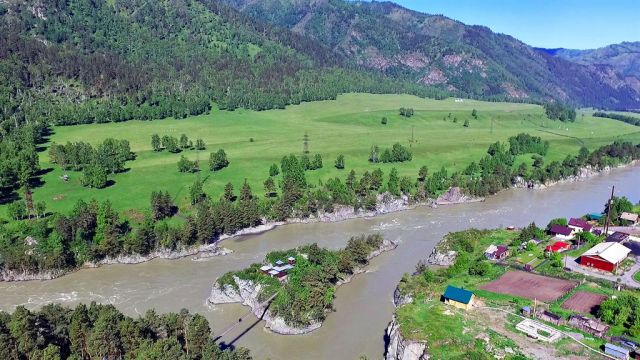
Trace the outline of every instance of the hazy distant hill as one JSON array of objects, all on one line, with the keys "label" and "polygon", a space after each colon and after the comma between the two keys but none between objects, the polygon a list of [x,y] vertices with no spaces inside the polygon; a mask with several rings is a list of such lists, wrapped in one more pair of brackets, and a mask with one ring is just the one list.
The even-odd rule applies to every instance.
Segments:
[{"label": "hazy distant hill", "polygon": [[409,10],[390,2],[349,2],[341,0],[222,0],[248,15],[289,29],[325,44],[359,64],[396,77],[430,85],[439,85],[445,88],[474,96],[519,99],[552,97],[581,104],[621,108],[638,106],[639,92],[634,89],[609,67],[593,63],[577,64],[535,49],[508,35],[498,34],[483,26],[469,26],[439,15],[428,15]]},{"label": "hazy distant hill", "polygon": [[610,66],[631,86],[640,92],[640,41],[638,42],[625,42],[596,49],[583,50],[565,49],[561,48],[553,49],[540,49],[552,55],[560,57],[584,65],[606,65]]}]

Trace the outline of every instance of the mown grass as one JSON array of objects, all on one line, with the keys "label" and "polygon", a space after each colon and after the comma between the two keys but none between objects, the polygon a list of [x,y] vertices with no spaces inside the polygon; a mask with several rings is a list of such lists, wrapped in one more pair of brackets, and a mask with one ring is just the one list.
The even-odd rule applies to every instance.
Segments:
[{"label": "mown grass", "polygon": [[[333,101],[322,101],[290,106],[285,109],[259,112],[240,109],[232,112],[215,110],[210,114],[179,120],[171,119],[71,126],[54,128],[49,144],[82,141],[97,144],[109,137],[129,140],[138,159],[127,163],[128,171],[112,177],[114,185],[100,190],[84,188],[79,183],[82,174],[70,172],[70,181],[64,182],[60,178],[63,173],[58,166],[51,164],[46,150],[40,154],[41,167],[54,169],[43,176],[44,186],[34,189],[34,201],[46,201],[49,211],[69,211],[78,199],[110,200],[117,210],[148,209],[151,191],[167,189],[184,211],[187,207],[188,188],[198,176],[205,181],[205,191],[216,197],[221,194],[225,184],[230,181],[238,190],[246,178],[256,193],[262,194],[270,165],[290,153],[301,154],[303,147],[302,137],[308,132],[310,154],[321,153],[325,168],[306,173],[311,185],[336,176],[344,179],[352,168],[359,174],[380,167],[387,175],[392,167],[396,167],[400,174],[415,177],[420,166],[425,165],[432,171],[444,166],[450,171],[460,170],[483,156],[491,143],[524,132],[550,140],[551,148],[546,160],[560,160],[569,154],[576,154],[580,146],[585,145],[592,149],[619,139],[640,140],[639,128],[614,120],[579,116],[575,123],[560,123],[546,119],[542,108],[536,105],[471,101],[455,102],[451,99],[440,101],[405,95],[346,94]],[[178,137],[184,133],[193,141],[202,137],[208,149],[199,152],[191,150],[178,154],[152,151],[150,139],[153,133]],[[389,147],[396,141],[413,148],[413,161],[400,164],[370,164],[367,160],[371,145]],[[209,153],[221,148],[227,152],[231,166],[213,174],[206,170]],[[178,173],[176,164],[182,154],[193,160],[199,159],[203,170],[197,174]],[[339,171],[332,166],[338,154],[344,154],[347,168]],[[408,119],[398,115],[399,107],[413,107],[416,115]],[[471,117],[472,108],[478,111],[478,120]],[[388,117],[388,125],[381,125],[381,117]],[[470,128],[462,127],[465,119],[470,119]],[[529,157],[521,156],[518,161],[531,162]],[[6,206],[1,206],[0,214],[5,213]],[[413,133],[415,142],[409,143]]]}]

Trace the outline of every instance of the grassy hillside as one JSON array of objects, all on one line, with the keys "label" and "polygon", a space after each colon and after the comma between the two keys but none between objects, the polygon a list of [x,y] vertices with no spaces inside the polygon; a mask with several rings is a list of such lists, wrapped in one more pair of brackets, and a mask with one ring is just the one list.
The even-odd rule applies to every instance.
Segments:
[{"label": "grassy hillside", "polygon": [[[415,177],[420,166],[427,165],[432,173],[444,165],[449,171],[461,170],[472,161],[478,161],[491,143],[524,132],[550,140],[551,146],[546,160],[561,160],[568,154],[576,155],[582,143],[591,149],[619,138],[640,141],[638,128],[618,121],[591,117],[588,111],[574,123],[562,123],[545,119],[543,108],[533,105],[470,101],[456,102],[452,99],[440,101],[423,99],[407,95],[346,94],[333,101],[323,101],[290,106],[285,109],[257,112],[248,110],[220,111],[179,120],[133,121],[122,123],[94,124],[54,128],[48,144],[72,141],[87,141],[95,145],[110,137],[129,140],[138,159],[127,163],[131,170],[112,177],[116,184],[104,189],[91,189],[80,186],[81,172],[69,172],[70,180],[64,183],[60,178],[63,173],[59,166],[50,164],[48,152],[40,152],[41,168],[54,168],[43,177],[44,185],[34,190],[34,201],[46,201],[49,211],[68,211],[78,199],[110,200],[117,210],[148,209],[151,191],[168,190],[182,210],[187,208],[188,188],[198,176],[205,180],[205,191],[217,198],[227,182],[232,182],[237,192],[246,177],[256,194],[263,194],[263,182],[268,176],[269,166],[289,153],[302,154],[304,133],[308,133],[310,154],[320,153],[324,161],[323,169],[306,172],[311,184],[337,176],[344,179],[352,168],[359,174],[381,167],[386,174],[395,166],[401,175]],[[193,141],[201,137],[208,146],[204,151],[187,150],[179,154],[151,151],[151,137],[154,133],[178,137],[184,133]],[[371,146],[389,147],[396,142],[408,146],[414,128],[413,160],[407,163],[371,164],[367,160]],[[208,154],[221,148],[227,151],[230,167],[214,173],[207,170]],[[181,155],[200,160],[202,172],[195,174],[178,173],[177,162]],[[338,154],[344,154],[346,163],[345,170],[334,169],[333,163]],[[398,112],[399,107],[413,107],[416,114],[410,118],[401,117]],[[471,118],[472,109],[478,110],[478,119]],[[388,125],[381,125],[381,117],[388,117]],[[470,120],[470,128],[462,127],[465,119]],[[529,161],[529,156],[515,162]],[[0,214],[7,210],[3,204]]]}]

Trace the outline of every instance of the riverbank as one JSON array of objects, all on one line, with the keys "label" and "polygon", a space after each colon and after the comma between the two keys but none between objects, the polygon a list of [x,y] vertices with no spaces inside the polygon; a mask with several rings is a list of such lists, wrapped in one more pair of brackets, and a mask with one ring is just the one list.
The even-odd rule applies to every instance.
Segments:
[{"label": "riverbank", "polygon": [[106,258],[97,262],[86,262],[79,268],[64,270],[55,270],[33,273],[34,272],[5,270],[0,271],[0,281],[6,282],[44,280],[50,280],[87,268],[97,268],[105,265],[124,264],[139,264],[150,261],[154,259],[162,259],[173,260],[191,256],[196,256],[200,259],[217,256],[225,256],[233,251],[221,247],[216,243],[177,250],[160,249],[145,255],[136,254],[122,255],[112,258]]},{"label": "riverbank", "polygon": [[[211,305],[216,305],[234,303],[241,303],[250,308],[252,313],[260,319],[265,321],[265,329],[277,334],[286,335],[299,335],[309,333],[320,328],[323,322],[317,321],[313,321],[306,326],[300,327],[292,326],[286,323],[285,319],[272,313],[269,309],[270,302],[277,294],[266,300],[261,301],[260,296],[263,289],[263,284],[249,280],[240,278],[234,275],[232,284],[221,285],[217,280],[213,284],[210,296],[207,299],[207,303]],[[366,259],[370,260],[385,252],[393,250],[399,245],[396,241],[383,240],[381,245],[376,249],[370,252]],[[350,282],[357,275],[366,272],[366,266],[354,268],[351,274],[337,281],[334,286],[335,289]]]},{"label": "riverbank", "polygon": [[[223,235],[218,238],[215,243],[187,249],[169,251],[165,249],[158,250],[146,256],[138,255],[125,255],[110,259],[105,259],[96,263],[88,263],[79,268],[66,270],[54,270],[36,273],[7,270],[0,270],[0,282],[44,280],[51,280],[84,268],[91,268],[113,264],[139,264],[155,259],[177,259],[192,256],[212,257],[226,254],[225,249],[218,247],[222,241],[248,235],[258,235],[283,225],[292,224],[329,223],[361,218],[371,218],[391,213],[409,210],[424,206],[436,207],[440,205],[450,205],[479,202],[486,199],[467,196],[458,187],[453,187],[436,199],[430,199],[420,202],[412,202],[405,195],[395,199],[388,194],[381,194],[377,196],[378,203],[375,210],[368,211],[356,210],[350,206],[337,206],[333,212],[320,212],[316,215],[306,218],[292,218],[285,221],[275,221],[244,229],[230,235]],[[629,163],[597,170],[587,167],[581,169],[578,175],[573,175],[563,180],[547,182],[543,184],[535,184],[531,187],[522,179],[518,179],[512,187],[518,189],[524,188],[542,190],[561,184],[584,181],[601,175],[605,175],[619,169],[623,169],[640,165],[640,161],[634,160]],[[434,256],[441,256],[443,260],[441,264],[436,261],[432,264],[442,265],[447,265],[451,257],[444,254],[434,254]]]}]

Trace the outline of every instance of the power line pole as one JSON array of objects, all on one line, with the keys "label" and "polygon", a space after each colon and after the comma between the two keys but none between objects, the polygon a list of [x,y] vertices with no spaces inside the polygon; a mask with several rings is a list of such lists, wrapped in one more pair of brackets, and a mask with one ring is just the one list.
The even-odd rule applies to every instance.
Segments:
[{"label": "power line pole", "polygon": [[611,205],[614,195],[615,186],[612,186],[612,189],[611,196],[608,201],[607,208],[607,214],[605,222],[604,233],[605,236],[608,236],[609,224],[610,215],[611,211]]},{"label": "power line pole", "polygon": [[303,139],[303,152],[304,154],[308,154],[309,152],[308,144],[309,142],[309,137],[307,132],[305,132]]},{"label": "power line pole", "polygon": [[412,128],[411,139],[409,139],[410,147],[411,149],[413,143],[417,143],[417,140],[415,140],[414,135],[414,130],[415,126],[412,125]]}]

